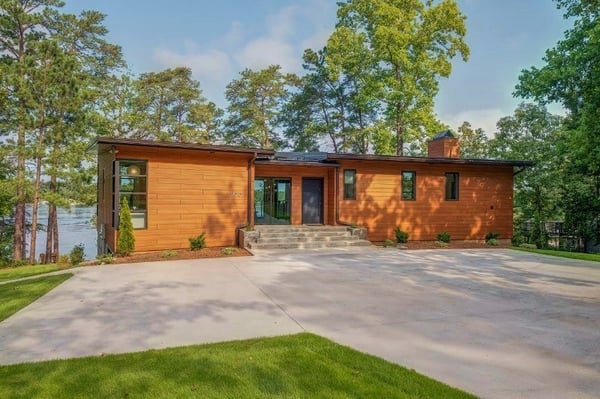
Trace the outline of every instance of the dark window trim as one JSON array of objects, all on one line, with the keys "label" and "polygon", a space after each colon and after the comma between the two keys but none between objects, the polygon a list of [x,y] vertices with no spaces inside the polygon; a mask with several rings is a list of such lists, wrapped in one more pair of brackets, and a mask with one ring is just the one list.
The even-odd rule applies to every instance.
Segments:
[{"label": "dark window trim", "polygon": [[[417,175],[416,171],[401,171],[401,200],[406,201],[416,201],[416,183]],[[411,173],[413,176],[412,183],[412,197],[410,198],[404,198],[404,191],[403,187],[404,183],[404,174],[407,173]]]},{"label": "dark window trim", "polygon": [[[343,199],[346,200],[356,200],[357,195],[356,191],[356,169],[344,169],[343,172]],[[352,172],[353,176],[353,191],[352,189],[353,196],[347,196],[346,189],[346,184],[347,184],[345,180],[346,174],[346,172]]]},{"label": "dark window trim", "polygon": [[[148,178],[149,174],[148,167],[148,161],[145,159],[116,159],[113,163],[114,167],[113,180],[113,200],[114,204],[113,207],[114,211],[113,215],[114,229],[118,231],[119,229],[119,218],[121,199],[121,194],[130,195],[146,195],[146,209],[142,211],[129,211],[133,214],[144,214],[144,227],[133,228],[136,230],[147,230],[149,225],[148,220],[149,216],[148,211]],[[145,164],[146,174],[135,176],[145,178],[145,192],[129,192],[121,193],[120,188],[120,182],[121,178],[120,171],[120,162],[144,162]],[[127,178],[127,175],[123,176]]]},{"label": "dark window trim", "polygon": [[[460,197],[460,180],[459,173],[457,172],[446,172],[445,175],[445,200],[448,201],[459,201]],[[448,190],[448,176],[450,175],[455,175],[456,184],[455,187],[455,198],[450,198]]]}]

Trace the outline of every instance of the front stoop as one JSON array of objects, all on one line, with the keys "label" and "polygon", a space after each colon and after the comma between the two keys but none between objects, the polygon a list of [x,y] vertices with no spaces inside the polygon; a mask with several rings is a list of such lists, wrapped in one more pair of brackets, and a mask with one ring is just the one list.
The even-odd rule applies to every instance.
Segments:
[{"label": "front stoop", "polygon": [[282,226],[270,226],[255,226],[255,230],[247,233],[246,247],[250,249],[312,249],[334,247],[363,246],[371,246],[370,242],[364,239],[367,233],[360,231],[363,229],[355,229],[344,226],[307,226],[309,225],[295,226],[288,225]]}]

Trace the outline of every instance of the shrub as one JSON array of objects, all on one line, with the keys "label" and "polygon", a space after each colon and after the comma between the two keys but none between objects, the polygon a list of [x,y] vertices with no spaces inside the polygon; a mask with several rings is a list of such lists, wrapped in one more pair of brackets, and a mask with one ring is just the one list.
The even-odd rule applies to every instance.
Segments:
[{"label": "shrub", "polygon": [[66,265],[70,264],[70,256],[68,255],[60,255],[57,260],[57,264],[60,265]]},{"label": "shrub", "polygon": [[85,260],[84,244],[81,244],[81,243],[74,246],[69,255],[69,258],[71,265],[78,265],[83,262],[84,258]]},{"label": "shrub", "polygon": [[486,245],[491,246],[498,246],[498,240],[494,238],[491,238],[486,241]]},{"label": "shrub", "polygon": [[437,237],[438,241],[444,242],[445,243],[449,243],[451,239],[451,237],[449,233],[445,232],[440,232]]},{"label": "shrub", "polygon": [[352,228],[356,228],[358,227],[357,223],[353,222],[351,224],[350,222],[350,227]]},{"label": "shrub", "polygon": [[395,246],[395,245],[394,241],[390,240],[391,239],[386,239],[383,245],[383,246],[387,248],[387,247],[391,247]]},{"label": "shrub", "polygon": [[485,237],[485,240],[486,242],[493,239],[498,239],[499,235],[499,233],[493,232],[488,232]]},{"label": "shrub", "polygon": [[190,245],[190,249],[193,251],[202,249],[206,247],[205,237],[205,233],[203,231],[199,236],[195,237],[189,238]]},{"label": "shrub", "polygon": [[126,256],[130,255],[134,251],[135,245],[135,239],[133,227],[131,219],[131,215],[128,203],[125,197],[123,199],[119,213],[119,223],[118,246],[118,250],[119,254]]},{"label": "shrub", "polygon": [[537,249],[537,246],[534,244],[524,243],[519,245],[520,248],[533,249]]},{"label": "shrub", "polygon": [[178,255],[178,251],[174,250],[165,250],[167,251],[163,251],[160,255],[161,258],[170,258],[175,257]]},{"label": "shrub", "polygon": [[405,243],[408,241],[409,233],[401,230],[399,227],[396,227],[395,232],[396,241],[399,243]]},{"label": "shrub", "polygon": [[104,254],[102,255],[98,255],[96,258],[97,262],[96,263],[101,265],[106,264],[112,264],[114,261],[113,255],[111,254]]},{"label": "shrub", "polygon": [[444,241],[438,240],[439,241],[435,241],[434,244],[436,247],[440,247],[443,248],[448,246],[448,243]]},{"label": "shrub", "polygon": [[221,251],[222,254],[228,256],[236,254],[238,250],[237,249],[237,248],[230,247],[225,247],[227,248],[223,248]]}]

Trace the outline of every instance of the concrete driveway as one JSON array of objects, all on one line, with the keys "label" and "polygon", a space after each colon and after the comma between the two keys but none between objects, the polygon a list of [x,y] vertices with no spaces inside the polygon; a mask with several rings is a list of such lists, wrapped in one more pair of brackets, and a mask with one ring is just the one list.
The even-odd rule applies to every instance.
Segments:
[{"label": "concrete driveway", "polygon": [[506,250],[470,250],[406,251],[376,248],[298,252],[263,252],[251,257],[107,266],[77,269],[75,276],[30,306],[0,324],[0,364],[128,351],[310,331],[358,349],[382,357],[484,397],[575,398],[596,398],[600,396],[600,264],[568,260]]}]

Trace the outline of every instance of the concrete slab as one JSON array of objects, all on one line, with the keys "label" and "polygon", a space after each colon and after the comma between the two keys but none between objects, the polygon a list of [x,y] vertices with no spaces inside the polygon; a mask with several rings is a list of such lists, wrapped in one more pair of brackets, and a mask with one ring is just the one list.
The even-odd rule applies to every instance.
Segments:
[{"label": "concrete slab", "polygon": [[75,276],[33,304],[0,324],[0,364],[117,352],[310,331],[414,369],[455,386],[488,398],[596,398],[600,396],[600,264],[569,260],[506,250],[442,250],[406,251],[376,248],[348,248],[310,251],[258,251],[255,257],[166,262],[152,264],[107,266],[75,270]]}]

